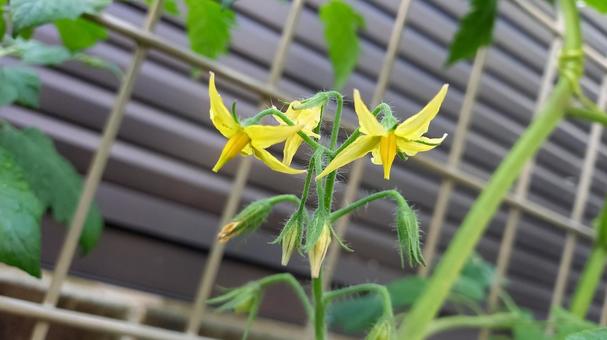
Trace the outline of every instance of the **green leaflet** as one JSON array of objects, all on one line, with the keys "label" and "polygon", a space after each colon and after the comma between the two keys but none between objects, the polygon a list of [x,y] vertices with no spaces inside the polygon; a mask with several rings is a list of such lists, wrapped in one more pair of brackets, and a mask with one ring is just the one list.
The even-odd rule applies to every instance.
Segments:
[{"label": "green leaflet", "polygon": [[460,19],[459,28],[452,41],[449,50],[449,55],[446,64],[449,65],[461,60],[472,58],[480,47],[489,45],[492,41],[493,29],[497,12],[497,0],[470,0],[470,9],[468,13]]},{"label": "green leaflet", "polygon": [[24,179],[24,172],[16,163],[12,156],[4,149],[0,147],[0,261],[12,266],[19,268],[36,277],[40,277],[40,222],[43,210],[42,206]]},{"label": "green leaflet", "polygon": [[14,31],[19,32],[24,29],[30,28],[63,19],[75,19],[85,13],[97,13],[110,3],[110,0],[10,0],[10,7]]},{"label": "green leaflet", "polygon": [[[5,123],[0,128],[0,146],[12,153],[18,165],[24,170],[25,178],[44,207],[50,207],[55,219],[63,223],[69,223],[75,211],[81,191],[81,181],[80,177],[72,165],[57,152],[51,140],[37,129],[29,128],[20,131]],[[97,208],[92,206],[86,220],[83,232],[80,239],[80,246],[84,253],[88,253],[95,245],[100,236],[103,225],[103,220]]]},{"label": "green leaflet", "polygon": [[359,40],[357,33],[359,29],[365,26],[364,18],[348,4],[341,0],[330,0],[321,6],[319,12],[320,18],[324,25],[324,34],[327,45],[329,57],[334,71],[334,85],[336,89],[342,88],[356,65],[360,51]]},{"label": "green leaflet", "polygon": [[72,52],[86,49],[94,45],[99,41],[107,39],[108,34],[106,29],[97,24],[81,18],[75,19],[64,19],[55,21],[55,25],[58,31],[64,46]]},{"label": "green leaflet", "polygon": [[566,337],[565,340],[600,340],[607,339],[607,328],[602,328],[600,329],[588,330],[572,334]]},{"label": "green leaflet", "polygon": [[25,63],[37,65],[59,65],[72,57],[70,52],[62,46],[48,45],[36,40],[25,40],[21,38],[17,38],[12,42],[12,46],[18,49],[17,53]]},{"label": "green leaflet", "polygon": [[604,14],[607,14],[607,1],[603,0],[584,0],[584,1],[587,5]]},{"label": "green leaflet", "polygon": [[231,9],[222,7],[221,3],[211,0],[185,0],[188,10],[186,22],[188,36],[192,50],[202,55],[214,59],[228,51],[230,40],[230,30],[235,22],[235,14]]},{"label": "green leaflet", "polygon": [[38,107],[38,96],[40,89],[40,81],[33,69],[22,67],[10,67],[0,67],[0,107],[16,102],[27,106],[34,107]]},{"label": "green leaflet", "polygon": [[[169,14],[171,15],[178,16],[180,15],[180,10],[178,4],[176,0],[165,0],[164,3],[164,11]],[[148,6],[152,5],[152,4],[154,0],[144,0],[144,1]]]}]

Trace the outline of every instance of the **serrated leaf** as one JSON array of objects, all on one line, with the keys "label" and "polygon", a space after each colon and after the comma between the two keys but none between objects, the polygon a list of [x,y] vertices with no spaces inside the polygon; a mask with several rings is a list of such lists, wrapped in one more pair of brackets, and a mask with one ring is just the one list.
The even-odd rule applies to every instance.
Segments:
[{"label": "serrated leaf", "polygon": [[[12,153],[16,161],[24,170],[26,179],[44,207],[50,207],[55,219],[63,223],[69,223],[76,209],[82,188],[81,179],[73,166],[58,153],[50,139],[37,129],[29,128],[19,131],[8,124],[4,124],[0,129],[0,146]],[[80,246],[84,253],[89,252],[95,245],[102,231],[103,221],[97,208],[92,206],[87,217],[80,241]]]},{"label": "serrated leaf", "polygon": [[0,261],[23,270],[33,276],[40,277],[40,222],[43,210],[41,205],[24,178],[24,172],[17,164],[9,152],[0,147]]},{"label": "serrated leaf", "polygon": [[[180,10],[178,4],[176,0],[165,0],[164,3],[164,11],[169,14],[171,15],[178,16],[180,15]],[[154,0],[144,0],[145,4],[149,6],[153,3]]]},{"label": "serrated leaf", "polygon": [[572,334],[566,337],[566,340],[602,340],[607,339],[607,328],[599,328],[601,329],[588,330]]},{"label": "serrated leaf", "polygon": [[324,25],[324,35],[328,50],[329,57],[332,64],[334,75],[334,87],[340,89],[344,86],[349,76],[356,65],[360,51],[359,40],[357,33],[360,28],[364,27],[365,23],[363,17],[354,9],[348,4],[341,0],[330,0],[321,6],[319,12],[320,18]]},{"label": "serrated leaf", "polygon": [[107,39],[108,34],[105,28],[97,24],[81,18],[75,19],[64,19],[55,21],[55,25],[58,31],[64,46],[72,52],[84,50],[94,45],[98,42]]},{"label": "serrated leaf", "polygon": [[111,2],[111,0],[10,0],[10,7],[14,31],[18,32],[24,29],[39,26],[48,23],[63,19],[75,19],[85,13],[96,13],[101,10]]},{"label": "serrated leaf", "polygon": [[585,4],[589,6],[602,13],[607,14],[607,1],[603,0],[584,0]]},{"label": "serrated leaf", "polygon": [[21,104],[33,107],[37,107],[40,88],[41,86],[40,81],[36,73],[32,69],[24,67],[2,67],[0,70],[0,106],[7,105],[15,101]]},{"label": "serrated leaf", "polygon": [[220,3],[212,0],[185,0],[188,10],[186,22],[188,36],[192,50],[202,55],[213,59],[227,52],[230,43],[231,29],[235,22],[235,14],[231,9],[222,7]]},{"label": "serrated leaf", "polygon": [[497,14],[497,0],[470,0],[470,11],[460,19],[458,31],[456,32],[449,48],[449,55],[446,64],[450,65],[460,60],[468,59],[474,57],[478,49],[488,45],[492,42],[493,30],[495,21]]}]

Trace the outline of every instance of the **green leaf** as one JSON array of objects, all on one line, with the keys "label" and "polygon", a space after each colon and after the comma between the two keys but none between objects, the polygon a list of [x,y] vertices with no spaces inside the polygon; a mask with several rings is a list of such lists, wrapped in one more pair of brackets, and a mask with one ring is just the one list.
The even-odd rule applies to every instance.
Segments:
[{"label": "green leaf", "polygon": [[[164,11],[169,14],[171,15],[178,16],[180,15],[180,10],[178,4],[176,0],[165,0],[164,3]],[[145,0],[143,1],[147,4],[145,5],[151,6],[154,0]]]},{"label": "green leaf", "polygon": [[8,105],[15,101],[21,104],[33,107],[38,107],[38,98],[41,85],[38,76],[32,69],[23,67],[2,67],[0,70],[0,106]]},{"label": "green leaf", "polygon": [[599,327],[598,325],[590,321],[584,320],[561,308],[555,308],[552,313],[552,322],[556,327],[555,336],[555,340],[562,340],[566,339],[568,335],[587,330],[595,329]]},{"label": "green leaf", "polygon": [[602,13],[607,14],[607,1],[603,0],[584,0],[585,3],[589,6]]},{"label": "green leaf", "polygon": [[341,0],[330,0],[321,6],[319,12],[320,18],[324,25],[324,34],[328,49],[329,57],[333,67],[334,77],[334,86],[338,89],[342,88],[356,65],[360,51],[359,40],[357,33],[359,29],[365,26],[364,18],[348,4]]},{"label": "green leaf", "polygon": [[71,53],[62,46],[58,46],[48,45],[35,40],[24,40],[21,38],[17,38],[13,43],[16,48],[18,48],[18,54],[25,63],[37,65],[57,65],[62,63],[71,58]]},{"label": "green leaf", "polygon": [[85,13],[97,13],[110,3],[112,0],[10,0],[10,7],[15,33],[24,29],[38,26],[58,20],[65,19],[75,19]]},{"label": "green leaf", "polygon": [[235,14],[231,9],[222,7],[220,3],[212,0],[185,0],[188,10],[186,22],[188,36],[192,50],[202,55],[213,59],[227,52],[230,41],[231,29],[235,22]]},{"label": "green leaf", "polygon": [[2,40],[6,32],[5,12],[4,8],[5,8],[7,0],[0,0],[0,41]]},{"label": "green leaf", "polygon": [[[72,165],[59,154],[50,139],[37,129],[30,128],[19,131],[8,124],[4,124],[0,129],[0,146],[11,152],[14,156],[16,161],[25,172],[25,177],[44,207],[50,207],[55,219],[63,223],[69,223],[76,209],[82,188],[80,177]],[[87,217],[82,235],[80,239],[80,246],[84,253],[89,252],[95,245],[102,231],[103,221],[97,208],[92,206]]]},{"label": "green leaf", "polygon": [[572,334],[566,337],[566,340],[602,340],[607,339],[607,328],[599,328],[601,329],[588,330]]},{"label": "green leaf", "polygon": [[0,261],[23,270],[33,276],[40,277],[40,224],[43,208],[25,180],[23,171],[16,163],[12,156],[4,149],[0,148]]},{"label": "green leaf", "polygon": [[492,41],[493,30],[496,16],[497,16],[497,0],[470,0],[470,9],[468,13],[460,19],[459,28],[454,37],[449,49],[450,53],[446,63],[450,65],[460,60],[468,59],[474,57],[477,50],[483,46],[489,45]]},{"label": "green leaf", "polygon": [[72,52],[84,50],[94,45],[98,42],[107,39],[108,34],[106,29],[97,24],[81,18],[75,19],[64,19],[55,21],[55,25],[59,33],[61,39],[65,47],[72,51]]}]

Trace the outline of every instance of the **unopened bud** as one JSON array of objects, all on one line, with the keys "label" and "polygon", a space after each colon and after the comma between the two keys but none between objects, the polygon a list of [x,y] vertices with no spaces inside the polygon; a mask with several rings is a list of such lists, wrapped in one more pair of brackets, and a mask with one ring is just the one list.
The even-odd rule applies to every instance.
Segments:
[{"label": "unopened bud", "polygon": [[249,295],[245,297],[240,301],[234,305],[233,309],[236,314],[247,314],[254,308],[256,304],[258,299],[256,295]]},{"label": "unopened bud", "polygon": [[380,319],[374,326],[368,334],[365,340],[390,340],[394,338],[393,335],[394,329],[393,331],[393,326],[391,321],[387,319]]},{"label": "unopened bud", "polygon": [[227,242],[231,239],[239,234],[238,231],[238,227],[241,223],[238,221],[233,221],[223,226],[219,233],[217,237],[220,243],[225,243]]},{"label": "unopened bud", "polygon": [[325,257],[329,246],[331,242],[331,228],[329,224],[325,224],[318,239],[312,248],[309,252],[309,258],[311,273],[312,278],[318,278],[320,274],[320,270]]},{"label": "unopened bud", "polygon": [[298,222],[294,221],[293,223],[288,223],[285,227],[285,232],[281,241],[282,245],[282,258],[281,263],[284,267],[287,265],[293,252],[299,245],[301,241],[301,228]]},{"label": "unopened bud", "polygon": [[269,199],[265,199],[252,202],[237,215],[233,219],[231,222],[222,227],[217,236],[218,240],[222,243],[226,243],[233,238],[255,230],[264,222],[271,211],[271,210],[274,203]]}]

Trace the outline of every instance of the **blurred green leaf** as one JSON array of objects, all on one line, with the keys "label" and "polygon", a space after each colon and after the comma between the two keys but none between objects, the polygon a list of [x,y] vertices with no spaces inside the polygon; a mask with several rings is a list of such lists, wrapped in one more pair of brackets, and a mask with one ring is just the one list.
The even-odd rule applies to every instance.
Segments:
[{"label": "blurred green leaf", "polygon": [[40,203],[25,180],[23,171],[17,164],[9,152],[0,147],[0,261],[23,270],[33,276],[40,277],[40,221],[43,210]]},{"label": "blurred green leaf", "polygon": [[345,84],[349,76],[354,69],[356,65],[360,51],[359,40],[357,33],[359,29],[365,26],[364,18],[357,11],[344,1],[340,0],[330,0],[321,6],[319,12],[320,18],[324,25],[324,34],[327,45],[329,57],[333,67],[334,77],[334,85],[336,89],[341,89]]},{"label": "blurred green leaf", "polygon": [[64,46],[72,52],[84,50],[94,45],[98,42],[107,39],[108,34],[106,29],[97,24],[81,18],[75,19],[64,19],[55,21],[55,25],[58,31]]},{"label": "blurred green leaf", "polygon": [[235,14],[231,9],[222,7],[221,3],[211,0],[184,0],[188,9],[186,23],[188,36],[192,50],[204,56],[214,59],[228,51],[231,33],[230,31],[235,22]]},{"label": "blurred green leaf", "polygon": [[592,322],[585,320],[581,319],[567,311],[561,308],[557,308],[552,311],[552,317],[551,321],[555,328],[555,340],[564,340],[568,337],[566,336],[576,333],[587,330],[595,329],[599,327],[598,325]]},{"label": "blurred green leaf", "polygon": [[460,60],[468,59],[474,57],[478,49],[491,43],[492,39],[494,25],[497,14],[497,0],[470,0],[470,9],[468,13],[460,19],[458,32],[456,32],[449,49],[449,55],[446,64],[450,65]]},{"label": "blurred green leaf", "polygon": [[[171,15],[178,16],[180,15],[180,10],[178,4],[176,0],[165,0],[164,3],[164,11],[169,14]],[[155,0],[144,0],[147,5],[150,6],[153,2]]]},{"label": "blurred green leaf", "polygon": [[35,40],[25,40],[21,38],[18,38],[13,41],[13,46],[19,49],[17,53],[25,63],[37,65],[57,65],[62,63],[71,58],[71,53],[62,46],[48,45]]},{"label": "blurred green leaf", "polygon": [[14,31],[19,32],[24,29],[31,28],[63,19],[75,19],[85,13],[96,13],[112,2],[109,0],[10,0],[10,7]]},{"label": "blurred green leaf", "polygon": [[[69,223],[76,209],[82,188],[81,178],[73,166],[58,153],[53,144],[52,140],[36,129],[30,128],[18,130],[6,123],[0,129],[0,146],[12,153],[18,165],[24,170],[25,178],[44,207],[50,207],[55,219],[63,223]],[[88,253],[95,245],[102,231],[103,221],[97,208],[92,206],[87,217],[80,241],[80,246],[84,253]]]},{"label": "blurred green leaf", "polygon": [[512,329],[513,340],[549,340],[548,336],[545,335],[545,328],[543,324],[536,321],[531,313],[527,311],[520,311],[519,313],[520,317]]},{"label": "blurred green leaf", "polygon": [[585,3],[589,6],[602,13],[607,14],[607,1],[603,0],[584,0]]},{"label": "blurred green leaf", "polygon": [[599,328],[601,329],[588,330],[576,333],[570,335],[565,338],[567,340],[603,340],[607,339],[607,328]]},{"label": "blurred green leaf", "polygon": [[27,106],[34,107],[38,107],[38,99],[40,88],[40,81],[36,73],[32,69],[24,67],[0,67],[0,107],[16,102]]},{"label": "blurred green leaf", "polygon": [[5,8],[7,0],[0,0],[0,39],[1,41],[6,32],[5,12],[4,8]]}]

